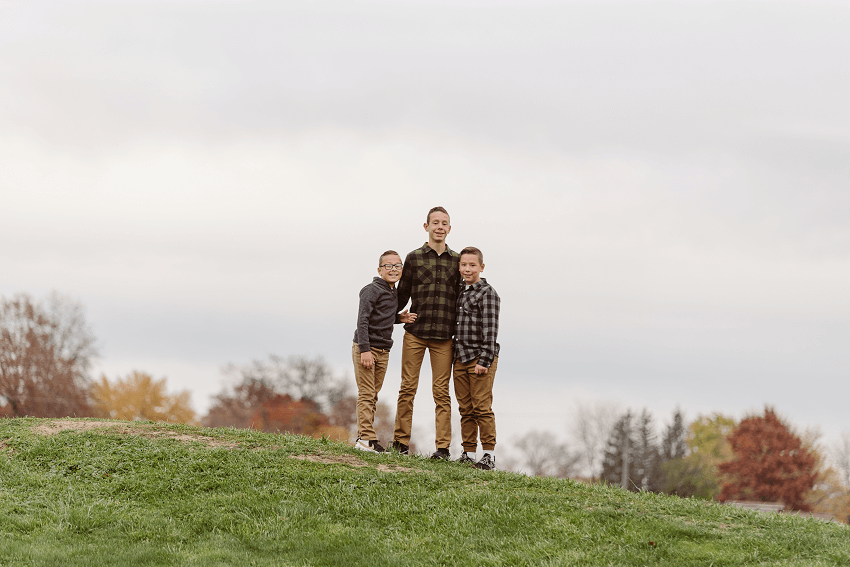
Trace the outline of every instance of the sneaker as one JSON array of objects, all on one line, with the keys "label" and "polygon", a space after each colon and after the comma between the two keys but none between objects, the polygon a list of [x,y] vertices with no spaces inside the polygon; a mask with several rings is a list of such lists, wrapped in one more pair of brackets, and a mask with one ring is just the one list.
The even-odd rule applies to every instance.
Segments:
[{"label": "sneaker", "polygon": [[405,455],[409,455],[409,446],[398,441],[393,441],[393,442],[390,448],[396,451],[400,454]]},{"label": "sneaker", "polygon": [[370,452],[377,452],[371,445],[370,441],[358,438],[355,443],[354,447],[359,450]]},{"label": "sneaker", "polygon": [[450,456],[450,451],[446,448],[438,448],[435,453],[432,454],[430,458],[438,460],[449,460]]},{"label": "sneaker", "polygon": [[495,463],[495,459],[490,453],[485,453],[483,457],[475,464],[475,467],[482,470],[495,470],[496,466]]},{"label": "sneaker", "polygon": [[380,444],[377,440],[371,440],[367,442],[369,445],[375,452],[379,453],[383,453],[387,450],[382,446]]},{"label": "sneaker", "polygon": [[463,452],[461,456],[456,462],[460,464],[466,464],[474,466],[476,464],[473,458],[470,457],[467,453],[468,452]]}]

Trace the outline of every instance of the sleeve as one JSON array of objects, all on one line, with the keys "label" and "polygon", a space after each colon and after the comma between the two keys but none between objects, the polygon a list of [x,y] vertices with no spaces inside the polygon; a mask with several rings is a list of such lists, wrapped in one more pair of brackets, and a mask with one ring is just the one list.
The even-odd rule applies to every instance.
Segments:
[{"label": "sleeve", "polygon": [[371,314],[374,310],[376,301],[376,294],[373,292],[371,284],[361,289],[360,296],[357,323],[357,342],[361,353],[367,352],[371,349],[369,335],[369,319]]},{"label": "sleeve", "polygon": [[[405,259],[402,275],[397,284],[397,296],[398,304],[397,313],[403,311],[410,299],[412,287],[415,264],[413,254],[409,253]],[[397,315],[396,323],[400,322]]]},{"label": "sleeve", "polygon": [[478,364],[489,369],[495,357],[499,323],[500,299],[493,289],[489,289],[482,299],[482,327],[483,333],[482,348],[482,352],[479,358]]}]

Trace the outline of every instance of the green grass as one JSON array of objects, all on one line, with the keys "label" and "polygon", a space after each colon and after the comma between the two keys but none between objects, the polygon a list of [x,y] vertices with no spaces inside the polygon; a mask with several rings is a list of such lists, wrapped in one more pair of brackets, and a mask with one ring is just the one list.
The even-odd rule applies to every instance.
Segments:
[{"label": "green grass", "polygon": [[[627,492],[619,489],[561,480],[532,478],[508,472],[485,472],[426,458],[364,454],[344,444],[298,436],[150,423],[97,422],[112,427],[45,434],[34,431],[52,420],[0,418],[0,565],[288,565],[505,565],[850,565],[850,529],[844,525],[778,514],[765,514],[697,500]],[[95,420],[75,420],[74,425],[91,424]]]}]

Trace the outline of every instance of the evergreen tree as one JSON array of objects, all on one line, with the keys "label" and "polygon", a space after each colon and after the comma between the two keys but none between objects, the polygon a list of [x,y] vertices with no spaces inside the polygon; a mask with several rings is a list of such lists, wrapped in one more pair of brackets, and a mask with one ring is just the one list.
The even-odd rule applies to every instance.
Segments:
[{"label": "evergreen tree", "polygon": [[[609,436],[603,460],[600,479],[613,485],[623,485],[623,479],[630,475],[630,465],[632,449],[635,445],[632,430],[632,415],[630,409],[617,421]],[[627,482],[626,488],[634,489],[631,483]]]},{"label": "evergreen tree", "polygon": [[636,430],[636,443],[633,453],[633,466],[630,472],[631,484],[635,489],[657,492],[663,488],[663,481],[661,469],[661,458],[657,442],[657,437],[652,416],[648,409],[642,411]]},{"label": "evergreen tree", "polygon": [[687,452],[687,431],[681,411],[677,406],[673,416],[673,421],[665,430],[662,440],[661,452],[662,460],[666,462],[675,459],[680,459],[685,457]]},{"label": "evergreen tree", "polygon": [[665,429],[662,439],[660,450],[660,469],[658,489],[666,494],[686,495],[682,493],[690,493],[696,490],[690,477],[694,472],[690,464],[684,461],[687,454],[687,432],[681,410],[677,407],[673,415],[673,421]]}]

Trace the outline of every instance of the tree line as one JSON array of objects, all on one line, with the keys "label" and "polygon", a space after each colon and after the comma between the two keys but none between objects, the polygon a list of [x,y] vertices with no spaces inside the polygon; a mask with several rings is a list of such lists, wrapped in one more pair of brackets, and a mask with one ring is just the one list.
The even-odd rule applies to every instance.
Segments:
[{"label": "tree line", "polygon": [[[64,417],[68,416],[197,423],[211,427],[251,428],[271,432],[279,431],[348,440],[356,424],[356,397],[352,392],[351,381],[337,376],[321,358],[273,356],[243,365],[230,364],[223,369],[227,381],[204,416],[198,419],[190,404],[189,391],[168,395],[165,382],[139,370],[111,381],[105,376],[93,381],[87,373],[98,354],[95,337],[86,323],[82,305],[55,293],[39,303],[23,293],[0,301],[0,416]],[[829,451],[818,443],[817,432],[799,432],[772,408],[739,420],[716,413],[687,423],[678,408],[658,437],[653,417],[647,410],[617,412],[607,403],[579,405],[574,409],[570,426],[572,444],[563,443],[551,432],[532,431],[514,440],[513,446],[522,457],[510,467],[531,474],[609,483],[628,490],[657,492],[687,497],[723,500],[781,501],[790,509],[827,512],[842,518],[850,517],[850,433],[845,433]],[[379,438],[392,438],[393,421],[390,407],[380,402],[375,423]]]},{"label": "tree line", "polygon": [[[249,427],[269,432],[282,431],[347,440],[356,420],[356,397],[352,395],[350,381],[334,375],[332,369],[319,357],[312,358],[296,356],[285,358],[275,355],[240,366],[230,364],[223,369],[228,382],[214,400],[206,415],[198,419],[190,404],[190,393],[186,390],[173,395],[167,394],[165,378],[157,380],[145,372],[135,371],[111,381],[102,375],[97,381],[90,378],[89,371],[98,353],[95,337],[85,319],[82,305],[55,292],[42,302],[23,293],[9,299],[0,298],[0,416],[13,417],[94,417],[127,420],[141,419],[201,424],[212,427]],[[385,435],[392,436],[390,409],[383,403],[378,410],[377,425]]]},{"label": "tree line", "polygon": [[[739,421],[719,413],[699,416],[691,423],[686,422],[680,409],[676,409],[659,438],[652,414],[645,409],[638,413],[630,410],[617,414],[584,411],[584,420],[577,416],[572,425],[572,435],[577,449],[573,454],[573,462],[589,465],[591,480],[618,486],[630,491],[646,491],[721,501],[737,501],[782,502],[786,509],[827,513],[841,519],[850,519],[850,434],[844,433],[839,442],[828,448],[819,443],[818,431],[799,431],[773,408],[767,405],[762,412],[748,415]],[[598,444],[599,436],[589,438],[587,432],[591,427],[594,416],[613,415],[604,444]],[[593,460],[586,455],[596,447]]]}]

